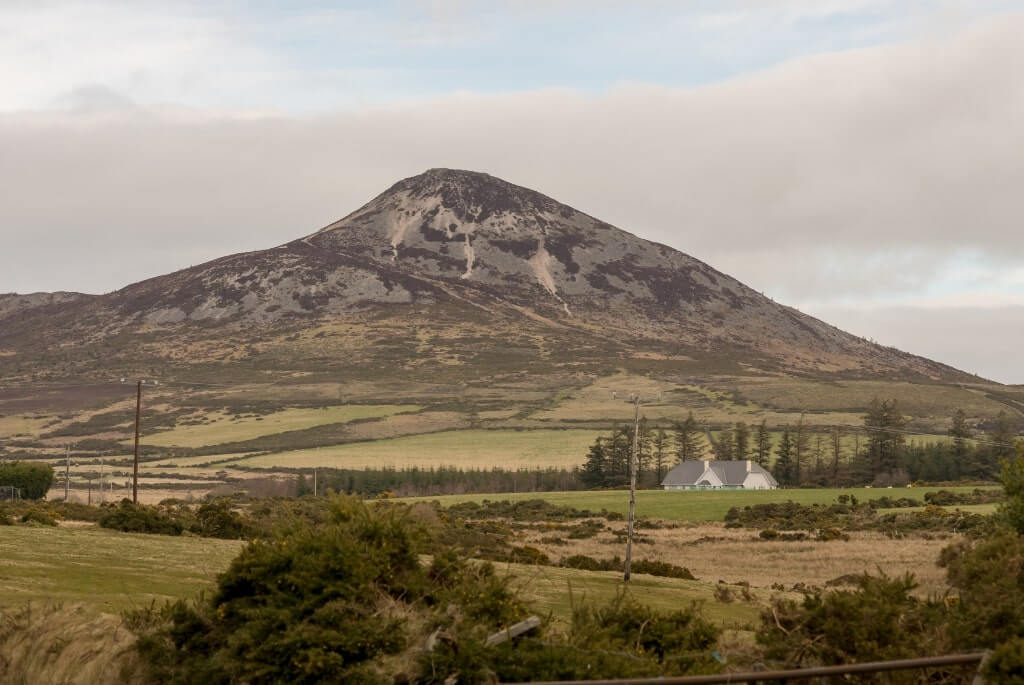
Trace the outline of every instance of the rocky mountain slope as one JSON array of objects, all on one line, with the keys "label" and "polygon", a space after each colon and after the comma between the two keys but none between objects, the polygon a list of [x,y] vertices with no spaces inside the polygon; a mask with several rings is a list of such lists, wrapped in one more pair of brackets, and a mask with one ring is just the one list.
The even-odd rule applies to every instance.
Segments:
[{"label": "rocky mountain slope", "polygon": [[255,369],[308,373],[362,363],[369,374],[373,368],[418,366],[425,356],[486,372],[497,351],[522,349],[524,358],[613,365],[622,357],[694,364],[708,359],[736,370],[914,378],[948,381],[969,378],[955,369],[864,340],[769,299],[689,255],[640,238],[535,192],[479,172],[436,169],[402,180],[358,210],[312,234],[272,249],[235,255],[132,285],[105,296],[66,293],[0,296],[0,377],[21,378],[29,374],[76,375],[116,367],[212,364],[248,360]]}]

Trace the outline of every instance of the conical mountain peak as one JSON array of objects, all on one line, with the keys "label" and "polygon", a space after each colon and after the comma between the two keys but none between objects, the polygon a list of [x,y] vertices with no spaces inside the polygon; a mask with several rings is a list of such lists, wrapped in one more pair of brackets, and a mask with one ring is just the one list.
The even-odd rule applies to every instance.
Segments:
[{"label": "conical mountain peak", "polygon": [[[235,255],[153,279],[78,304],[97,322],[111,320],[158,326],[206,322],[245,326],[313,317],[326,320],[366,315],[433,316],[464,312],[465,320],[526,320],[577,332],[583,339],[597,332],[616,340],[642,338],[691,355],[737,355],[760,364],[780,364],[790,368],[872,371],[906,369],[914,373],[946,375],[950,369],[869,343],[769,299],[695,258],[621,230],[534,191],[481,172],[436,167],[398,182],[358,210],[318,232],[273,249]],[[60,303],[0,315],[7,327],[16,313],[27,332],[34,313],[51,313]]]}]

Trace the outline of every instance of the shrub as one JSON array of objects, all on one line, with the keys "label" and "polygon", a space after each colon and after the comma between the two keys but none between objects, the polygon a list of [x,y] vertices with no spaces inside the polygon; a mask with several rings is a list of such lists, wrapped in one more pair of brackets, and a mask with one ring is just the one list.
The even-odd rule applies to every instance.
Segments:
[{"label": "shrub", "polygon": [[34,524],[48,526],[56,526],[57,522],[54,518],[44,511],[33,509],[24,513],[20,519],[22,523]]},{"label": "shrub", "polygon": [[971,493],[958,493],[946,490],[925,493],[924,501],[929,504],[945,507],[949,506],[983,504],[1001,502],[1004,498],[1004,493],[998,490],[981,490],[976,488]]},{"label": "shrub", "polygon": [[995,648],[990,655],[983,673],[988,682],[1015,685],[1024,684],[1024,638],[1019,637],[1007,641]]},{"label": "shrub", "polygon": [[631,567],[631,571],[636,573],[662,577],[675,578],[689,580],[696,580],[695,576],[687,568],[661,561],[637,560],[632,562]]},{"label": "shrub", "polygon": [[553,504],[542,499],[511,501],[506,500],[498,501],[483,500],[481,503],[467,502],[451,505],[447,510],[450,514],[461,517],[474,519],[495,518],[506,518],[515,521],[566,521],[574,519],[587,518],[594,516],[593,512]]},{"label": "shrub", "polygon": [[184,529],[183,524],[164,513],[159,508],[143,505],[136,505],[125,498],[116,506],[107,510],[99,519],[99,526],[126,532],[148,533],[180,536]]},{"label": "shrub", "polygon": [[253,528],[237,512],[233,511],[229,500],[221,498],[201,505],[196,513],[196,532],[204,537],[209,537],[225,539],[242,539],[253,536]]},{"label": "shrub", "polygon": [[587,680],[597,678],[657,677],[717,672],[720,668],[712,653],[719,631],[692,609],[661,613],[621,595],[604,607],[584,606],[574,609],[570,630],[563,640],[553,641],[542,636],[521,640],[516,646],[503,649],[493,659],[493,674],[500,682],[517,682],[536,680]]},{"label": "shrub", "polygon": [[608,607],[577,607],[569,633],[547,633],[543,623],[533,634],[492,647],[486,645],[487,636],[526,617],[526,609],[490,564],[466,561],[456,549],[437,550],[428,566],[420,560],[429,535],[403,505],[373,506],[352,497],[332,500],[330,519],[324,525],[296,524],[289,532],[248,544],[219,579],[211,597],[191,603],[180,602],[129,614],[127,624],[140,635],[137,645],[153,681],[171,683],[269,683],[486,682],[542,678],[677,674],[717,670],[718,665],[711,655],[718,631],[692,610],[658,613],[621,596]]},{"label": "shrub", "polygon": [[946,548],[940,555],[939,564],[947,568],[947,578],[950,585],[959,591],[959,601],[951,614],[951,629],[958,642],[966,647],[989,647],[1024,634],[1024,539],[1011,530],[979,541],[964,541]]},{"label": "shrub", "polygon": [[586,555],[578,554],[562,559],[561,566],[581,570],[592,571],[621,570],[621,563],[620,561],[617,568],[610,568],[610,563],[607,561],[603,561],[595,559]]},{"label": "shrub", "polygon": [[756,640],[762,646],[765,658],[788,667],[838,664],[904,658],[946,653],[951,647],[944,629],[945,609],[941,603],[916,599],[911,592],[917,587],[911,576],[902,578],[874,577],[865,575],[856,579],[856,590],[815,591],[806,593],[802,601],[775,599],[769,609],[763,612],[761,625],[756,634]]},{"label": "shrub", "polygon": [[51,465],[42,463],[16,461],[12,462],[0,463],[0,486],[12,486],[21,489],[21,496],[26,499],[40,499],[44,498],[52,485],[54,478],[54,471]]}]

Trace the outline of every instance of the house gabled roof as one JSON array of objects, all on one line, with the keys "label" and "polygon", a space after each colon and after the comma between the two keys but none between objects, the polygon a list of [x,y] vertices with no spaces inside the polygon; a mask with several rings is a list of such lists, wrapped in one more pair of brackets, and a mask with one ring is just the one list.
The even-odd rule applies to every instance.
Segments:
[{"label": "house gabled roof", "polygon": [[[696,485],[707,469],[713,471],[724,486],[738,486],[743,484],[748,474],[746,460],[690,460],[679,464],[667,472],[662,482],[662,486]],[[778,486],[777,482],[769,472],[758,464],[750,462],[750,472],[763,474],[772,486]]]}]

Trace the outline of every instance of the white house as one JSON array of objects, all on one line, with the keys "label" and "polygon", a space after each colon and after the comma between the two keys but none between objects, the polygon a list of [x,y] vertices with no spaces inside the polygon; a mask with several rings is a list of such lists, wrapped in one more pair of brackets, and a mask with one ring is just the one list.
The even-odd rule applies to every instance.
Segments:
[{"label": "white house", "polygon": [[661,485],[666,490],[725,489],[775,489],[779,484],[767,470],[750,460],[692,460],[680,463],[666,473]]}]

